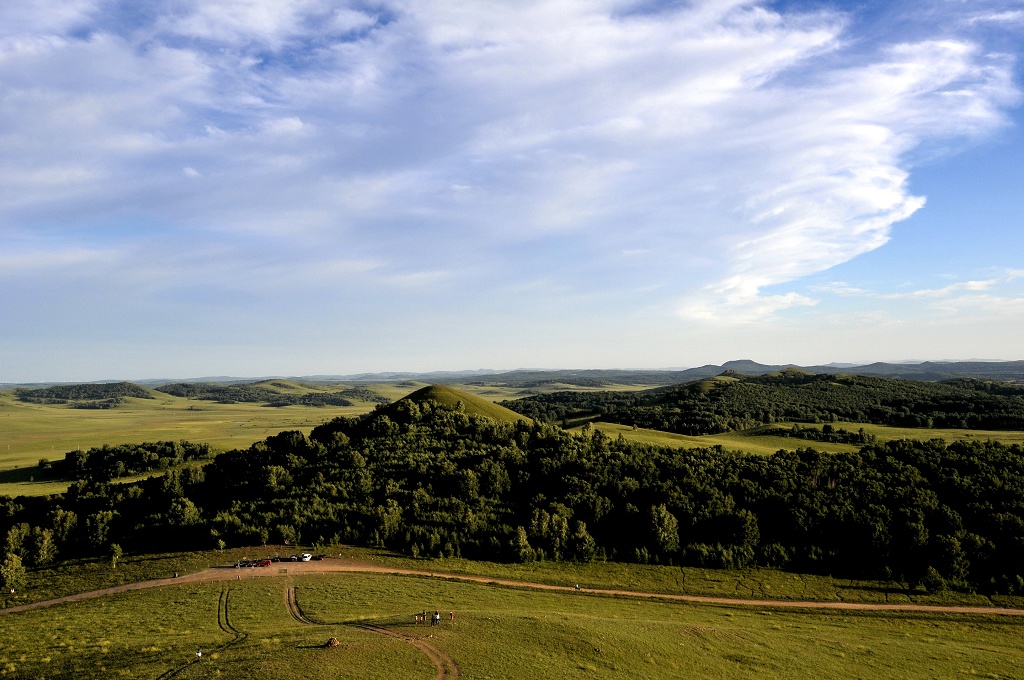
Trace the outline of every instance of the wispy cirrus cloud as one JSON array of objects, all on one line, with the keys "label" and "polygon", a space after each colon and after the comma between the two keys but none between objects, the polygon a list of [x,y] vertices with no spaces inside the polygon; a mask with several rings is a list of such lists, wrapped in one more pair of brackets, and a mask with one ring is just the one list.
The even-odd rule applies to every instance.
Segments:
[{"label": "wispy cirrus cloud", "polygon": [[974,293],[982,294],[997,288],[1009,285],[1024,278],[1024,270],[1011,269],[995,277],[962,281],[940,287],[898,292],[881,292],[852,287],[843,282],[834,282],[812,288],[817,292],[846,297],[857,297],[884,300],[913,300],[940,299]]},{"label": "wispy cirrus cloud", "polygon": [[1024,25],[1024,10],[1016,9],[1018,10],[1010,10],[998,11],[970,16],[965,22],[973,25],[981,24]]},{"label": "wispy cirrus cloud", "polygon": [[[971,10],[943,5],[944,14],[900,42],[853,34],[856,15],[833,10],[798,13],[751,0],[707,0],[662,6],[613,0],[590,3],[536,2],[480,4],[388,1],[372,5],[326,0],[184,2],[166,0],[145,5],[109,0],[104,2],[8,3],[0,15],[0,241],[28,232],[61,242],[67,252],[86,252],[96,241],[133,253],[147,266],[187,280],[206,282],[210,297],[244,287],[302,300],[305,286],[339,268],[337,297],[366,293],[366,280],[397,293],[381,301],[413,305],[418,294],[439,287],[498,297],[540,280],[535,296],[586,293],[652,309],[674,321],[750,321],[817,304],[816,291],[800,291],[795,283],[885,245],[893,225],[919,211],[927,200],[908,187],[915,154],[985,137],[1007,125],[1007,112],[1020,101],[1013,57],[988,47],[981,26],[1013,23],[1020,10],[996,2]],[[216,260],[185,256],[197,242],[217,251]],[[441,314],[459,314],[458,300]]]}]

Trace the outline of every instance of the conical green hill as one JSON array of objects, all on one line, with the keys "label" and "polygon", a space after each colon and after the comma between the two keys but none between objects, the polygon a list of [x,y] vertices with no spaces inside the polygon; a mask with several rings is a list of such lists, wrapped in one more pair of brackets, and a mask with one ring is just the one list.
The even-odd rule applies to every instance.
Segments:
[{"label": "conical green hill", "polygon": [[411,400],[417,403],[430,400],[452,407],[462,401],[464,413],[485,417],[504,422],[529,421],[530,419],[509,409],[472,394],[442,385],[432,385],[422,388],[408,395],[399,401]]}]

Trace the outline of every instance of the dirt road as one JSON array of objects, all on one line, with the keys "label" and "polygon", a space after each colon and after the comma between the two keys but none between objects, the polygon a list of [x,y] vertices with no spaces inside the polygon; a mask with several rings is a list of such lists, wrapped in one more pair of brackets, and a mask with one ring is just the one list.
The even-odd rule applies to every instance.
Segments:
[{"label": "dirt road", "polygon": [[[140,589],[203,581],[230,580],[303,574],[350,572],[432,577],[471,583],[494,584],[508,587],[576,593],[575,586],[561,586],[506,579],[388,567],[337,559],[328,559],[320,562],[279,563],[272,568],[249,568],[217,567],[176,578],[158,579],[97,590],[0,610],[0,614],[31,610],[66,602],[88,599]],[[831,602],[752,599],[642,592],[602,588],[583,588],[580,593],[685,602],[691,603],[765,608],[808,609],[853,611],[946,613],[1019,617],[1024,616],[1024,609],[976,606]]]}]

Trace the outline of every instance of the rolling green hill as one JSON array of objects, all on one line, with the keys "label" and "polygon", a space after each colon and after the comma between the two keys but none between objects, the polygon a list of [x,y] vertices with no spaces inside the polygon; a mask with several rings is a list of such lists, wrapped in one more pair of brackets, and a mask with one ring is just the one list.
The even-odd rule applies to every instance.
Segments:
[{"label": "rolling green hill", "polygon": [[185,398],[223,403],[265,403],[272,406],[302,405],[309,406],[352,406],[356,401],[386,403],[388,399],[364,387],[355,387],[337,386],[332,388],[300,384],[292,381],[276,380],[267,380],[257,382],[232,384],[216,383],[175,383],[155,388],[159,392]]},{"label": "rolling green hill", "polygon": [[733,372],[683,385],[658,388],[640,392],[558,392],[502,403],[510,408],[541,421],[570,423],[588,419],[694,436],[744,430],[778,422],[829,423],[839,421],[900,427],[1005,430],[1024,430],[1024,387],[1012,384],[971,379],[955,379],[939,383],[909,380],[846,375],[813,374],[797,369],[787,369],[754,377]]},{"label": "rolling green hill", "polygon": [[530,418],[480,397],[471,394],[457,389],[441,385],[431,385],[422,388],[410,394],[400,401],[409,401],[420,403],[430,400],[440,403],[448,407],[454,407],[461,401],[464,413],[486,417],[503,422],[531,421]]}]

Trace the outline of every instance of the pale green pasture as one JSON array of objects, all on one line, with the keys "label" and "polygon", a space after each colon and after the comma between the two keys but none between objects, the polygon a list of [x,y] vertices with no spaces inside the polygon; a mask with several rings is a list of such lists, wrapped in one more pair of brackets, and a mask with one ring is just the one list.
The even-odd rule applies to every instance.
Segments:
[{"label": "pale green pasture", "polygon": [[[307,614],[318,621],[336,622],[369,619],[388,624],[407,634],[430,631],[433,644],[453,657],[465,678],[762,677],[947,677],[964,673],[1006,677],[1014,675],[1024,660],[1018,637],[1024,630],[1022,622],[984,617],[857,615],[680,604],[591,596],[584,593],[548,593],[427,579],[352,575],[343,577],[309,577],[298,580],[300,603]],[[431,629],[413,624],[412,612],[439,609],[445,616],[441,626]],[[449,610],[457,614],[454,626],[446,621]]]},{"label": "pale green pasture", "polygon": [[[938,615],[845,614],[686,604],[516,589],[431,578],[343,573],[312,576],[276,576],[166,587],[59,605],[31,612],[0,614],[0,677],[49,678],[163,677],[198,678],[370,678],[433,677],[433,665],[413,645],[354,627],[354,623],[369,622],[406,635],[421,637],[453,659],[463,678],[549,678],[810,677],[920,678],[964,676],[1014,677],[1024,665],[1024,650],[1019,643],[1024,621],[998,617]],[[293,583],[304,614],[324,625],[299,624],[287,615],[284,590]],[[438,609],[445,615],[438,628],[413,623],[413,613]],[[332,635],[342,644],[329,650],[321,646]],[[448,622],[448,611],[455,611],[455,623]],[[202,661],[196,661],[195,650],[203,649]]]},{"label": "pale green pasture", "polygon": [[481,576],[498,579],[539,583],[568,587],[578,583],[585,589],[620,589],[667,594],[761,599],[902,604],[997,606],[1024,608],[1024,596],[994,596],[950,590],[932,593],[895,581],[839,578],[827,575],[797,573],[765,568],[730,570],[618,562],[579,563],[546,561],[522,564],[477,561],[455,558],[419,559],[368,549],[347,546],[340,549],[347,558],[381,566],[398,567],[430,572]]},{"label": "pale green pasture", "polygon": [[44,405],[19,402],[9,393],[0,393],[0,469],[36,464],[40,458],[60,458],[68,451],[103,445],[161,440],[185,440],[205,442],[221,450],[248,446],[253,442],[284,430],[295,429],[307,432],[314,426],[340,415],[354,415],[368,411],[373,405],[361,404],[350,407],[314,407],[300,406],[270,407],[247,403],[221,404],[164,395],[154,400],[129,398],[115,409],[76,409],[61,405]]},{"label": "pale green pasture", "polygon": [[[906,428],[845,422],[837,422],[832,425],[855,433],[862,427],[867,433],[876,435],[881,441],[887,441],[899,439],[915,439],[920,440],[943,439],[949,442],[959,440],[998,441],[1007,444],[1024,444],[1024,432],[1020,431],[992,430],[976,430],[945,428]],[[772,427],[792,427],[791,423],[782,423]],[[813,427],[821,428],[819,424]]]},{"label": "pale green pasture", "polygon": [[[0,677],[41,678],[152,678],[163,677],[190,678],[392,678],[397,676],[430,677],[433,668],[428,659],[410,645],[345,626],[312,626],[296,622],[287,614],[284,593],[287,582],[282,578],[262,578],[173,586],[127,593],[50,607],[42,610],[0,615]],[[325,649],[322,645],[332,635],[342,642],[339,648]]]},{"label": "pale green pasture", "polygon": [[[758,429],[713,435],[689,436],[604,422],[596,422],[591,425],[613,438],[622,435],[625,439],[651,445],[685,448],[721,446],[728,450],[735,450],[755,454],[768,455],[783,449],[791,451],[800,448],[809,448],[828,453],[857,451],[860,445],[837,444],[787,437],[765,436],[756,434]],[[837,422],[832,426],[855,432],[862,428],[869,434],[873,434],[882,442],[900,439],[913,439],[926,440],[939,438],[949,442],[957,440],[992,440],[1010,444],[1024,444],[1024,432],[953,429],[901,428],[857,423]],[[790,428],[794,423],[777,423],[770,427]],[[801,424],[801,427],[814,427],[820,429],[821,425]]]},{"label": "pale green pasture", "polygon": [[10,392],[0,393],[0,495],[38,495],[61,493],[67,489],[67,483],[29,479],[38,472],[35,467],[40,459],[61,459],[67,451],[101,446],[163,440],[185,440],[207,443],[219,450],[248,447],[254,442],[285,430],[299,430],[308,434],[313,427],[340,415],[355,415],[369,411],[373,404],[360,404],[349,407],[314,407],[300,406],[270,407],[248,403],[222,404],[163,395],[154,400],[129,398],[116,409],[76,409],[61,405],[45,405],[20,402]]},{"label": "pale green pasture", "polygon": [[[395,554],[384,550],[347,546],[329,546],[309,549],[380,567],[413,569],[421,572],[481,576],[488,578],[540,583],[566,587],[579,584],[585,589],[617,589],[678,595],[833,602],[902,603],[945,605],[1001,606],[1024,608],[1024,596],[988,596],[950,590],[932,593],[896,581],[855,580],[823,575],[794,573],[764,568],[728,570],[616,562],[575,563],[546,561],[524,564],[475,561],[458,558],[420,559]],[[229,565],[243,558],[257,558],[296,552],[299,546],[270,546],[204,552],[125,556],[114,570],[107,559],[74,560],[40,570],[29,570],[27,587],[13,597],[0,592],[0,607],[28,603],[133,582],[195,572],[213,566]]]},{"label": "pale green pasture", "polygon": [[[432,635],[430,642],[455,659],[463,677],[752,677],[947,677],[959,674],[1009,678],[1024,660],[1019,642],[1024,622],[1013,618],[936,615],[848,614],[697,605],[593,596],[585,590],[600,587],[660,592],[786,599],[986,604],[985,597],[953,593],[931,595],[903,590],[898,584],[859,582],[765,570],[725,571],[614,563],[513,565],[455,560],[412,560],[373,550],[338,546],[329,552],[381,565],[568,585],[581,582],[584,592],[550,593],[426,578],[344,573],[315,576],[265,576],[203,584],[188,584],[57,606],[34,612],[0,615],[0,677],[154,677],[178,669],[178,677],[431,677],[433,667],[412,646],[345,625],[367,620],[412,635]],[[204,565],[285,550],[272,546],[188,555],[128,557],[116,570],[101,562],[31,573],[29,590],[54,587],[67,570],[67,583],[48,596],[197,569]],[[303,612],[325,626],[302,625],[288,617],[283,591],[294,582]],[[456,623],[434,628],[412,624],[414,611],[456,611]],[[331,650],[318,647],[332,635],[342,646]],[[198,647],[204,649],[204,661],[187,665]],[[1002,603],[1020,607],[1019,597]]]},{"label": "pale green pasture", "polygon": [[856,451],[858,447],[848,445],[813,442],[785,437],[755,437],[739,432],[733,432],[715,435],[695,436],[684,435],[611,423],[595,422],[592,426],[613,438],[621,436],[628,440],[651,445],[682,448],[710,447],[719,445],[729,450],[738,450],[749,453],[768,455],[782,449],[794,450],[800,448],[812,446],[818,450],[829,452]]}]

